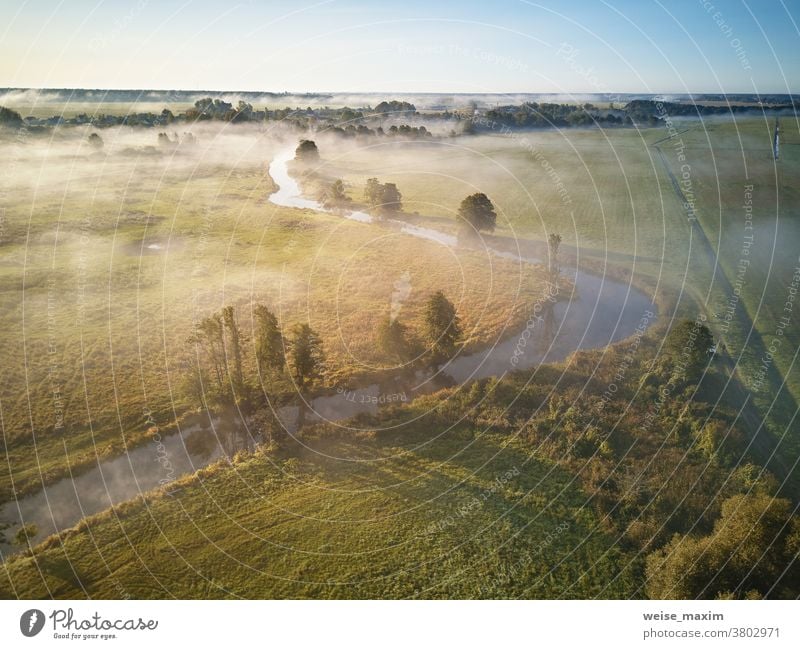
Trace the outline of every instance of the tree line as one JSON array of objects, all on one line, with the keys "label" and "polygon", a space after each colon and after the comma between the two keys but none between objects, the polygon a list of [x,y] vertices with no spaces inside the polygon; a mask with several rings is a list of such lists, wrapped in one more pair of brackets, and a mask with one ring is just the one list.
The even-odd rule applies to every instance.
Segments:
[{"label": "tree line", "polygon": [[[496,207],[485,193],[477,192],[462,199],[456,215],[461,223],[463,234],[473,235],[483,232],[494,232],[497,221]],[[403,211],[403,199],[402,194],[395,183],[388,182],[382,183],[377,177],[367,178],[363,193],[364,204],[374,215],[395,215]],[[326,207],[341,207],[351,202],[346,193],[343,179],[336,179],[320,193],[319,198]],[[314,164],[320,161],[319,148],[314,140],[301,139],[295,151],[295,161],[306,164]]]},{"label": "tree line", "polygon": [[[272,403],[288,403],[294,393],[303,403],[319,386],[323,388],[328,370],[323,342],[319,332],[306,323],[296,323],[285,333],[276,315],[264,304],[255,304],[251,311],[253,325],[251,337],[243,331],[233,306],[227,306],[197,322],[188,341],[189,354],[186,369],[185,392],[193,402],[213,410],[236,405],[247,411],[255,411],[262,407],[264,397]],[[388,360],[404,364],[420,361],[437,367],[457,354],[464,333],[455,306],[440,290],[428,297],[424,313],[424,340],[416,339],[401,319],[388,317],[378,327],[376,343]]]}]

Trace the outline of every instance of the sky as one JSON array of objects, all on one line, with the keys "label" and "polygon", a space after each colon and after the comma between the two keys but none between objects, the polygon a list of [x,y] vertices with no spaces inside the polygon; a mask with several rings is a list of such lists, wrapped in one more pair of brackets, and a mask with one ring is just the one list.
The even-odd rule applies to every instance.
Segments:
[{"label": "sky", "polygon": [[356,92],[645,93],[727,92],[794,93],[800,84],[800,0],[584,0],[531,2],[524,0],[394,0],[288,0],[229,2],[198,0],[1,0],[0,5],[0,87]]}]

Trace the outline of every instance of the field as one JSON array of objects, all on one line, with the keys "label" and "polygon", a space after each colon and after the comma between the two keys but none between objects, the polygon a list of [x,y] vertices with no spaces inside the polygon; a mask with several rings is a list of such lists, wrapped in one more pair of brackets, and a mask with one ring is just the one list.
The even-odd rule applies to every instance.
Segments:
[{"label": "field", "polygon": [[[0,595],[7,597],[120,598],[592,598],[691,597],[699,593],[690,585],[678,593],[662,587],[666,574],[695,575],[695,556],[681,566],[662,568],[664,544],[708,534],[730,502],[745,504],[752,517],[733,529],[746,532],[732,553],[723,555],[696,578],[708,597],[730,597],[733,589],[787,597],[796,591],[797,568],[787,558],[800,534],[800,528],[783,513],[772,522],[771,507],[792,511],[789,501],[773,497],[778,482],[756,464],[745,434],[735,426],[737,405],[724,405],[724,362],[714,362],[700,383],[665,403],[652,426],[648,424],[659,383],[639,379],[655,354],[664,329],[658,326],[633,352],[630,376],[614,379],[631,343],[620,343],[607,350],[576,353],[567,363],[540,366],[536,371],[449,389],[349,421],[347,426],[320,425],[306,429],[299,441],[243,453],[92,517],[5,562],[0,577]],[[617,381],[619,399],[603,406],[600,398],[610,381]],[[775,539],[766,552],[759,539]],[[693,390],[690,403],[681,397]]]},{"label": "field", "polygon": [[79,133],[65,132],[55,142],[34,140],[5,146],[10,165],[3,186],[8,205],[4,214],[0,269],[4,377],[0,399],[7,465],[0,479],[1,500],[29,491],[145,440],[150,416],[164,429],[186,411],[200,407],[184,395],[185,366],[194,351],[187,341],[196,322],[227,305],[234,305],[244,334],[252,327],[252,306],[263,302],[275,311],[285,330],[296,322],[307,322],[321,333],[328,359],[328,389],[380,373],[387,363],[375,349],[377,323],[388,316],[395,283],[403,279],[410,290],[400,315],[414,333],[421,328],[421,307],[430,293],[443,289],[457,305],[471,349],[508,334],[526,317],[525,305],[541,291],[540,278],[519,264],[468,251],[456,254],[444,247],[332,216],[275,207],[266,200],[274,188],[265,166],[274,151],[293,143],[257,131],[196,132],[201,141],[193,152],[166,154],[144,148],[155,143],[154,131],[104,130],[105,154],[90,151]]},{"label": "field", "polygon": [[[682,535],[712,535],[727,498],[797,497],[795,465],[800,439],[794,420],[800,380],[793,363],[800,335],[786,304],[796,284],[798,125],[783,122],[783,156],[776,166],[771,159],[769,124],[751,119],[678,123],[672,139],[664,128],[519,132],[410,141],[314,135],[323,158],[300,182],[310,196],[340,177],[355,208],[361,208],[367,178],[396,183],[404,198],[397,220],[457,234],[459,202],[467,195],[484,191],[497,207],[498,227],[486,240],[507,250],[518,244],[545,253],[548,234],[563,235],[561,260],[648,292],[659,313],[648,335],[604,349],[575,353],[562,365],[544,365],[497,382],[471,383],[343,424],[304,429],[297,446],[280,440],[180,479],[176,493],[152,491],[89,519],[4,564],[0,592],[4,597],[343,597],[366,598],[511,597],[544,598],[643,597],[662,549]],[[257,303],[274,309],[284,330],[304,321],[320,332],[327,359],[323,394],[392,376],[394,362],[379,349],[378,327],[397,306],[413,338],[423,339],[425,300],[441,289],[455,302],[468,350],[484,349],[519,332],[545,285],[546,268],[499,257],[477,247],[456,249],[405,235],[387,221],[366,224],[311,210],[277,207],[267,199],[277,188],[267,172],[269,159],[297,142],[298,134],[275,128],[197,125],[195,147],[157,148],[153,130],[105,129],[103,151],[91,150],[81,129],[58,129],[52,138],[7,142],[0,280],[5,374],[0,400],[7,466],[0,476],[2,502],[147,442],[151,424],[167,429],[201,406],[186,388],[195,322],[232,304],[245,337],[245,366],[254,374],[253,313]],[[672,324],[704,314],[718,344],[706,367],[691,376],[678,371],[680,344],[668,341]],[[772,580],[791,593],[788,573]],[[728,581],[709,596],[731,594]]]},{"label": "field", "polygon": [[62,539],[45,542],[34,558],[13,558],[0,573],[1,597],[181,598],[498,598],[555,598],[626,597],[632,595],[637,563],[614,545],[614,538],[598,530],[598,521],[571,477],[549,463],[532,458],[528,449],[505,436],[450,432],[429,443],[426,429],[404,431],[401,439],[355,434],[347,440],[308,442],[314,450],[286,461],[259,454],[242,458],[231,467],[213,466],[182,482],[179,492],[171,497],[153,492],[124,506],[90,519]]},{"label": "field", "polygon": [[[773,434],[783,439],[785,456],[793,463],[800,446],[800,437],[793,419],[800,390],[800,372],[794,362],[800,339],[796,313],[785,311],[798,265],[796,245],[800,212],[800,195],[794,181],[800,171],[800,134],[796,120],[781,119],[782,158],[774,165],[771,152],[773,123],[752,116],[734,120],[676,120],[672,133],[667,128],[522,132],[427,142],[338,148],[326,168],[352,185],[356,197],[367,176],[397,183],[410,210],[439,217],[440,222],[452,224],[460,198],[475,191],[485,191],[498,207],[498,235],[544,240],[552,232],[560,233],[578,261],[612,274],[621,270],[636,284],[648,287],[657,301],[664,300],[670,315],[692,317],[700,310],[735,361],[737,373]],[[692,226],[682,202],[691,197],[700,229]],[[667,168],[682,185],[683,197],[677,195]],[[742,258],[751,261],[742,279],[738,277]],[[752,202],[752,220],[746,224],[745,201]],[[782,316],[790,317],[790,326],[779,327]],[[754,234],[754,242],[746,247],[744,237]],[[744,192],[748,185],[754,186],[749,199]]]}]

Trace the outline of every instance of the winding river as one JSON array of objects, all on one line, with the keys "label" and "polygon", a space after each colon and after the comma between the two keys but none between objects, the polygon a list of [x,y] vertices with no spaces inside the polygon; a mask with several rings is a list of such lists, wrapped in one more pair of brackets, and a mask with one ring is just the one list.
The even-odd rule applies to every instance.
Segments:
[{"label": "winding river", "polygon": [[[570,301],[559,301],[553,306],[549,326],[541,326],[534,317],[523,330],[482,351],[459,356],[441,368],[438,374],[421,371],[390,384],[376,385],[313,399],[308,419],[342,420],[363,412],[375,412],[384,401],[406,401],[444,385],[505,374],[516,369],[528,369],[542,363],[562,360],[574,350],[601,348],[630,336],[642,322],[652,322],[653,318],[643,319],[657,311],[648,296],[626,283],[595,275],[576,268],[565,268],[561,273],[574,282],[575,291]],[[224,438],[236,424],[198,417],[191,424],[117,457],[98,462],[97,466],[73,478],[62,479],[38,492],[0,506],[0,525],[6,525],[5,537],[11,539],[22,521],[35,524],[38,530],[35,541],[76,524],[84,517],[101,511],[196,470],[223,457]],[[332,213],[374,227],[389,227],[452,249],[458,245],[456,237],[450,234],[392,219],[375,222],[369,214],[357,211],[329,211],[316,201],[303,197],[297,182],[289,175],[288,164],[293,156],[293,147],[278,153],[271,163],[268,171],[279,188],[269,199],[278,206]],[[289,430],[296,428],[297,408],[284,408],[278,413]],[[538,259],[489,248],[491,254],[533,264],[541,263]],[[3,558],[16,549],[8,543],[0,543],[0,552]]]}]

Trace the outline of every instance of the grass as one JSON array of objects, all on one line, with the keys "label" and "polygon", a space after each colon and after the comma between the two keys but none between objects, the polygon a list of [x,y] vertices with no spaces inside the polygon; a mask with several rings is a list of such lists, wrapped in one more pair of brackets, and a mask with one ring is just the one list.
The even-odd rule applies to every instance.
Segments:
[{"label": "grass", "polygon": [[[798,267],[797,242],[800,235],[800,193],[794,181],[800,171],[799,133],[797,123],[787,119],[782,119],[782,156],[776,164],[771,153],[773,122],[754,118],[734,123],[710,123],[682,134],[691,168],[691,181],[698,200],[698,218],[719,260],[720,270],[732,284],[741,279],[741,295],[736,305],[736,316],[725,339],[734,357],[740,356],[739,373],[764,413],[769,411],[776,433],[784,432],[795,413],[800,390],[800,372],[794,362],[800,342],[800,331],[796,325],[798,314],[794,308],[786,309],[795,272]],[[729,300],[717,291],[718,278],[710,291],[709,307],[711,312],[723,315]],[[795,457],[800,447],[794,426],[788,439],[787,454]],[[774,348],[774,366],[766,367],[764,360],[769,348]],[[752,223],[745,212],[745,201],[752,201]],[[790,317],[789,327],[780,327],[781,317]],[[749,264],[741,271],[740,259]],[[717,318],[717,328],[722,328],[721,318]],[[749,197],[745,192],[747,186],[752,186]],[[761,381],[765,368],[770,370]]]},{"label": "grass", "polygon": [[13,199],[5,213],[3,244],[0,251],[0,323],[6,333],[0,344],[5,376],[0,398],[7,465],[0,473],[0,501],[30,491],[146,439],[148,411],[163,429],[195,404],[183,397],[184,362],[194,352],[186,342],[194,322],[231,303],[245,332],[251,327],[251,305],[264,302],[276,312],[285,328],[302,320],[321,332],[328,359],[330,385],[344,384],[379,371],[386,363],[376,350],[376,325],[388,315],[395,282],[406,277],[411,289],[399,316],[420,337],[424,299],[435,290],[444,290],[455,303],[464,324],[468,347],[475,348],[512,332],[527,316],[525,305],[541,293],[541,272],[477,252],[458,252],[383,229],[311,212],[275,207],[266,200],[273,187],[264,163],[280,143],[256,134],[207,134],[196,153],[170,157],[122,154],[128,131],[121,128],[115,140],[111,131],[104,132],[109,156],[90,157],[76,138],[43,145],[32,142],[8,154],[18,156],[6,188]]},{"label": "grass", "polygon": [[[471,346],[478,347],[510,332],[526,316],[525,305],[540,294],[541,272],[471,251],[455,255],[439,246],[332,216],[273,207],[265,199],[272,187],[263,167],[277,143],[251,137],[239,159],[235,142],[222,138],[200,158],[114,157],[92,161],[51,154],[13,166],[0,265],[5,380],[0,396],[9,473],[0,476],[0,494],[25,493],[146,438],[145,410],[163,426],[193,406],[178,390],[192,321],[233,303],[247,333],[251,303],[266,302],[285,324],[306,320],[323,335],[334,383],[355,382],[384,367],[373,338],[378,321],[387,315],[395,283],[408,272],[412,289],[400,316],[419,335],[424,297],[441,288],[456,302]],[[233,467],[218,465],[185,480],[173,499],[156,492],[90,519],[37,548],[35,556],[9,560],[0,594],[9,597],[628,597],[641,567],[603,533],[570,475],[506,437],[462,428],[431,441],[431,431],[419,428],[404,436],[353,434],[351,439],[317,438],[314,452],[293,460],[264,454],[240,456]],[[749,117],[734,123],[712,121],[682,133],[706,249],[687,219],[667,172],[682,172],[670,142],[662,143],[666,167],[652,144],[666,135],[664,129],[550,132],[412,143],[348,145],[319,138],[325,176],[343,178],[357,201],[368,176],[399,184],[408,217],[454,232],[457,205],[466,194],[484,190],[499,208],[499,236],[543,239],[553,230],[565,236],[565,254],[653,287],[663,321],[703,310],[737,364],[737,374],[775,435],[786,434],[778,451],[792,464],[800,443],[793,420],[799,382],[792,360],[799,343],[796,326],[784,329],[769,380],[757,391],[753,384],[766,349],[774,340],[796,263],[797,126],[784,123],[783,157],[776,169],[769,158],[768,125]],[[720,272],[733,284],[742,248],[743,184],[754,184],[756,239],[734,322],[726,331],[719,316],[730,298]],[[487,489],[505,474],[511,479],[484,497]],[[63,410],[64,428],[53,426]]]},{"label": "grass", "polygon": [[431,442],[429,431],[405,429],[402,439],[364,433],[346,439],[307,441],[314,449],[300,458],[282,460],[262,455],[240,456],[232,467],[217,465],[184,480],[179,493],[170,497],[156,492],[89,519],[38,548],[34,557],[12,557],[0,572],[0,593],[3,597],[112,598],[231,598],[578,598],[630,596],[637,566],[607,535],[597,530],[598,523],[572,478],[549,463],[533,458],[528,450],[507,436],[452,431]]},{"label": "grass", "polygon": [[[692,227],[654,144],[668,135],[666,128],[546,131],[442,140],[425,143],[371,142],[361,146],[337,147],[327,173],[343,178],[357,199],[368,176],[396,183],[404,195],[407,210],[433,215],[443,228],[452,227],[461,198],[478,190],[486,193],[498,208],[498,235],[545,239],[551,231],[563,235],[565,252],[595,269],[624,273],[633,283],[650,287],[667,317],[693,317],[700,310],[708,316],[710,326],[736,359],[739,378],[750,389],[761,416],[773,433],[784,438],[782,452],[791,464],[800,449],[800,438],[793,420],[800,391],[800,373],[793,361],[800,341],[795,315],[784,311],[796,266],[800,196],[794,180],[798,174],[798,126],[789,119],[782,120],[782,157],[776,166],[771,159],[772,123],[750,116],[731,121],[677,122],[678,138],[660,144],[668,168],[681,180],[683,163],[689,164],[698,218],[711,247],[710,254]],[[754,184],[753,217],[756,239],[734,321],[727,327],[723,316],[732,294],[742,253],[744,184]],[[757,380],[769,363],[763,360],[770,346],[776,347],[775,359],[763,381]],[[781,316],[790,315],[791,325],[778,333]],[[679,160],[675,143],[680,139],[685,160]]]}]

